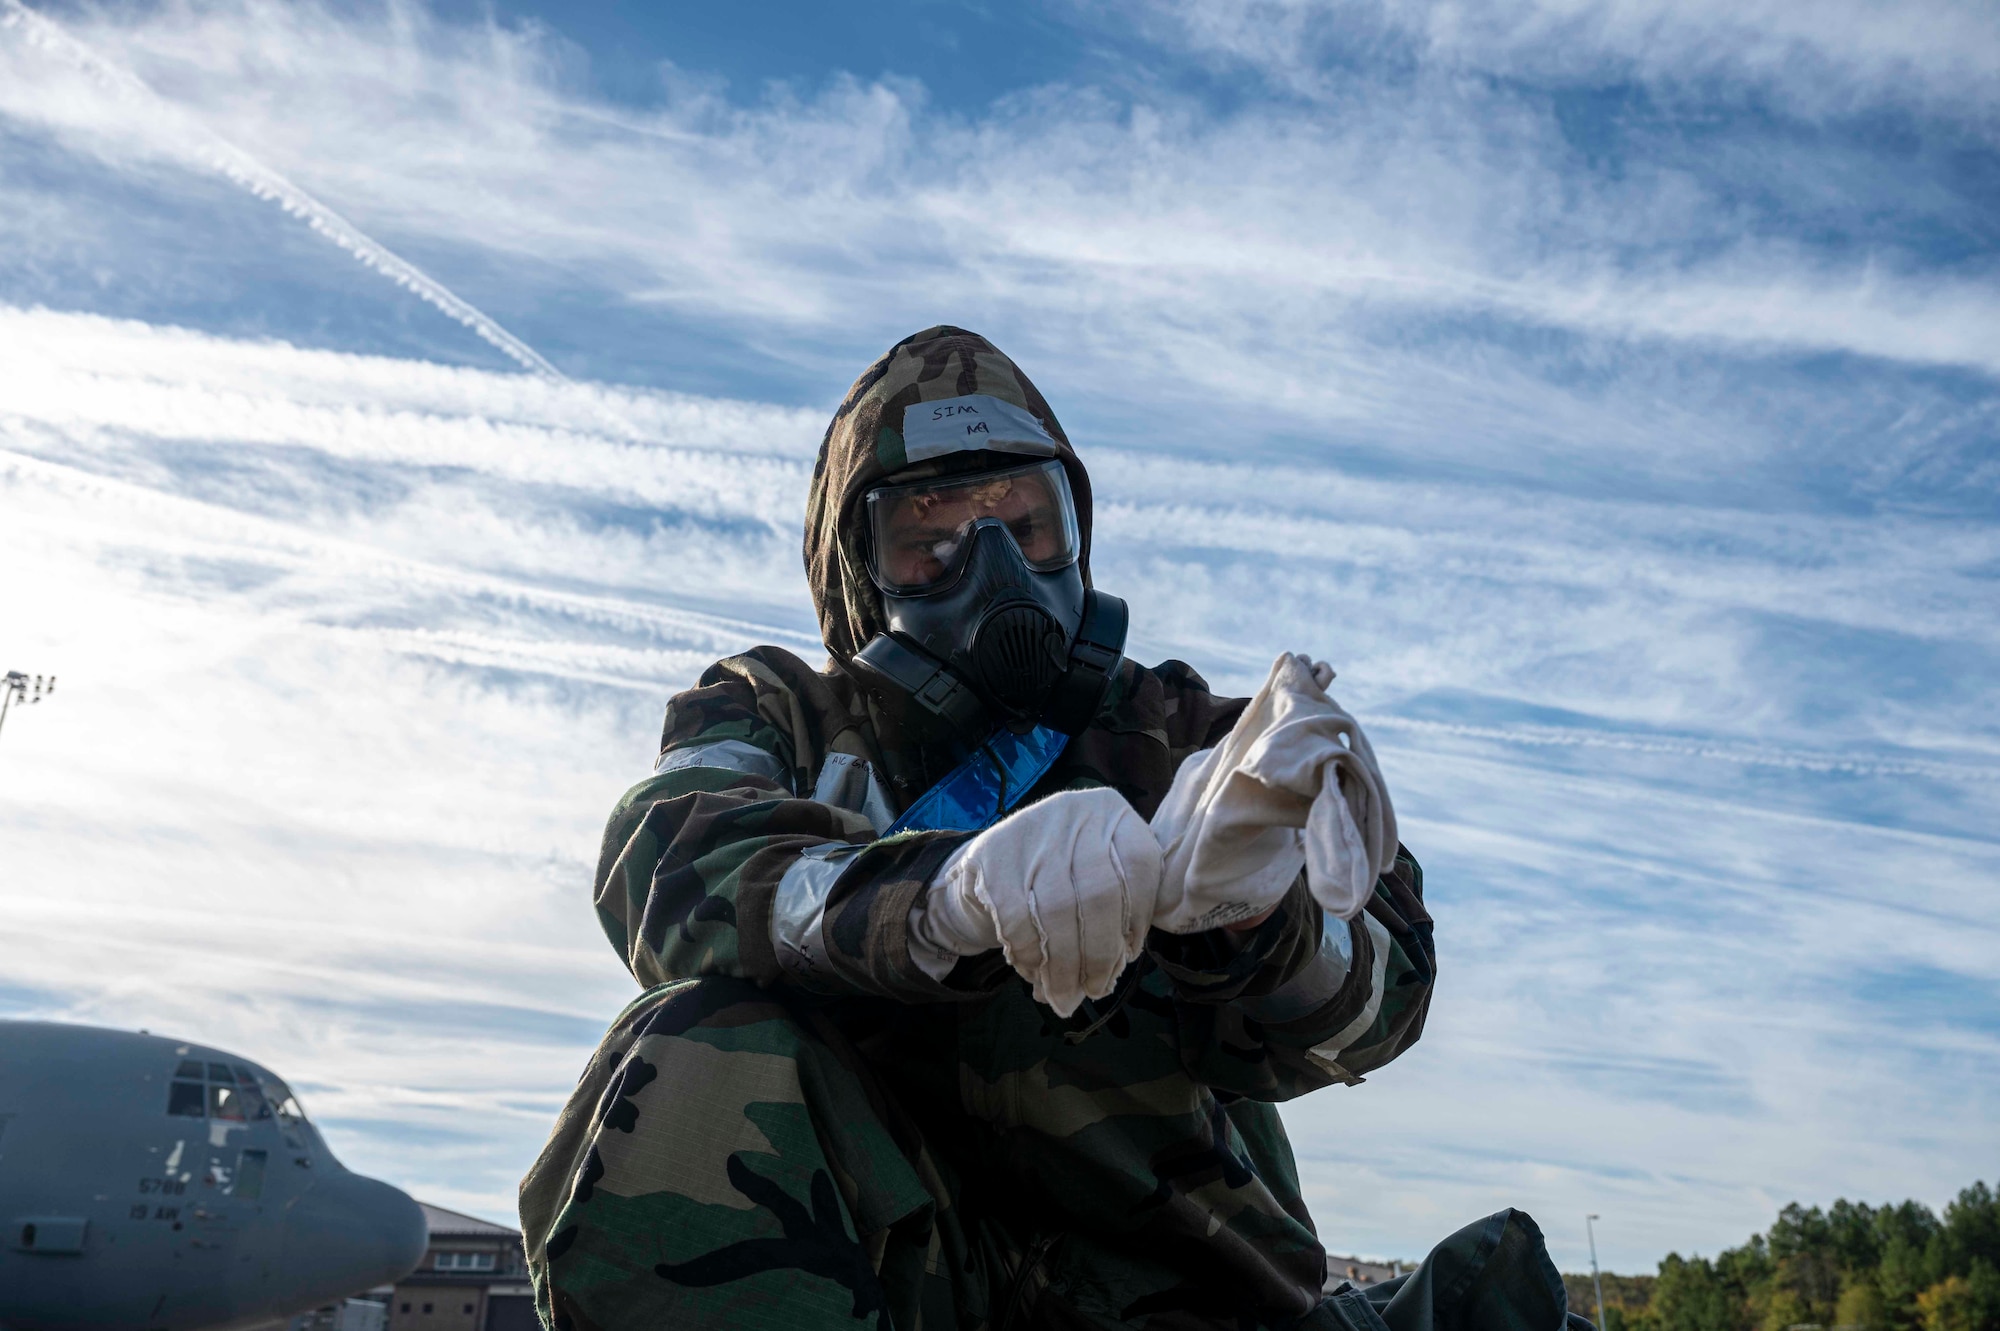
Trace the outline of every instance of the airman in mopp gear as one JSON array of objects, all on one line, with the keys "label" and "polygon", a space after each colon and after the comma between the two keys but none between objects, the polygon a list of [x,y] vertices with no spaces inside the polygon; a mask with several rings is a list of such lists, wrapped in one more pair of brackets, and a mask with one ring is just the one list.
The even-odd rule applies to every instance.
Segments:
[{"label": "airman in mopp gear", "polygon": [[1431,918],[1364,735],[1324,692],[1332,672],[1303,658],[1281,656],[1256,699],[1219,698],[1181,661],[1146,668],[1124,658],[1125,605],[1091,585],[1091,481],[1046,400],[1012,362],[977,334],[939,326],[901,341],[857,380],[826,432],[807,505],[804,556],[830,660],[820,670],[768,645],[719,662],[668,704],[655,770],[620,799],[607,825],[593,889],[599,923],[644,991],[613,1022],[521,1189],[521,1213],[541,1318],[558,1331],[713,1328],[999,1331],[1003,1328],[1564,1328],[1563,1289],[1531,1219],[1509,1210],[1463,1229],[1390,1286],[1326,1291],[1326,1265],[1275,1104],[1388,1064],[1421,1034],[1436,972]]}]

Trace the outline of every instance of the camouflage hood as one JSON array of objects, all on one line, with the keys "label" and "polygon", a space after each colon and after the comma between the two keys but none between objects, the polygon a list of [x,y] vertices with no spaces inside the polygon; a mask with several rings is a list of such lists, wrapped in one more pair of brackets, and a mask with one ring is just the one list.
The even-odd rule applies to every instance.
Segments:
[{"label": "camouflage hood", "polygon": [[860,376],[833,417],[822,444],[809,495],[804,538],[804,557],[826,647],[843,664],[886,626],[880,595],[867,571],[864,495],[889,475],[910,480],[963,467],[968,452],[1035,457],[1057,457],[1063,462],[1075,499],[1081,539],[1080,570],[1088,586],[1092,497],[1087,475],[1045,399],[1022,371],[982,336],[951,326],[936,326],[898,342]]}]

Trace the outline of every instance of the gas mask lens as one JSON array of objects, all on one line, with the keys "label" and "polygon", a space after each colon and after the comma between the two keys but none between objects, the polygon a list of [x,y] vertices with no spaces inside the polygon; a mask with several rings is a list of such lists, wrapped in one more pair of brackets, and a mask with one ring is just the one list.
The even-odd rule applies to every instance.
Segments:
[{"label": "gas mask lens", "polygon": [[866,496],[872,536],[872,573],[882,590],[898,595],[918,595],[950,585],[962,570],[975,523],[992,518],[1006,526],[1031,570],[1048,573],[1067,566],[1077,559],[1080,541],[1072,496],[1061,462],[1051,460],[1014,468],[876,489]]}]

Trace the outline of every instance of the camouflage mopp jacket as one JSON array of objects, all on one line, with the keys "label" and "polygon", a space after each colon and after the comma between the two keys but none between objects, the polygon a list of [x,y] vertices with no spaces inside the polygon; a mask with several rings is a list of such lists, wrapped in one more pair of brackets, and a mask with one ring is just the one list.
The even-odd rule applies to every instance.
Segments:
[{"label": "camouflage mopp jacket", "polygon": [[[669,703],[655,770],[620,799],[605,830],[593,888],[597,919],[644,993],[613,1022],[522,1187],[520,1212],[541,1316],[556,1331],[657,1327],[994,1331],[1025,1327],[1292,1328],[1321,1317],[1324,1262],[1275,1104],[1382,1066],[1420,1036],[1435,965],[1418,864],[1404,853],[1354,921],[1328,921],[1300,883],[1254,931],[1152,936],[1113,994],[1064,1020],[1036,1002],[996,949],[934,976],[911,955],[910,910],[966,832],[885,833],[899,813],[951,769],[958,755],[914,742],[841,665],[886,624],[866,563],[865,495],[870,487],[980,462],[939,443],[932,420],[949,404],[1000,403],[1040,423],[1030,453],[1062,461],[1077,510],[1085,584],[1089,582],[1091,481],[1043,396],[1013,362],[975,333],[939,326],[901,341],[857,380],[826,430],[805,511],[803,560],[830,660],[822,671],[772,646],[720,661]],[[1109,786],[1150,818],[1183,760],[1225,736],[1246,702],[1216,697],[1186,664],[1124,665],[1102,709],[1026,797]],[[1525,1230],[1509,1221],[1466,1251],[1499,1254]]]},{"label": "camouflage mopp jacket", "polygon": [[[912,960],[906,922],[932,874],[968,832],[880,833],[936,776],[919,749],[881,741],[894,724],[836,667],[822,673],[775,647],[719,662],[669,705],[656,772],[620,799],[606,830],[594,890],[600,925],[646,992],[613,1027],[523,1190],[522,1207],[539,1294],[552,1325],[606,1326],[586,1311],[638,1302],[668,1310],[684,1288],[659,1275],[733,1243],[786,1240],[782,1213],[756,1203],[755,1156],[772,1152],[785,1125],[815,1136],[813,1073],[801,1070],[798,1031],[818,1032],[811,1057],[842,1066],[816,1074],[897,1109],[885,1140],[821,1147],[831,1194],[789,1200],[865,1254],[885,1312],[948,1302],[956,1325],[989,1325],[1028,1253],[1062,1243],[1032,1279],[1065,1285],[1071,1300],[1124,1315],[1150,1297],[1163,1313],[1208,1311],[1229,1318],[1158,1325],[1281,1325],[1318,1302],[1325,1266],[1274,1103],[1337,1082],[1355,1082],[1417,1040],[1435,969],[1418,865],[1405,851],[1354,922],[1327,921],[1300,882],[1268,921],[1247,934],[1154,935],[1113,996],[1063,1021],[1038,1004],[997,952],[963,960],[941,981]],[[1027,797],[1108,785],[1150,817],[1183,758],[1220,740],[1244,703],[1213,696],[1193,669],[1174,661],[1149,670],[1126,662],[1108,705]],[[773,1250],[766,1298],[795,1298],[814,1255]],[[671,1014],[671,1036],[654,1017],[695,981],[737,981],[704,1001],[736,1011]],[[853,1326],[850,1285],[828,1279],[833,1325]],[[693,1288],[758,1303],[744,1279]],[[782,1031],[774,1046],[744,1048],[739,1037],[763,1025]],[[955,1266],[937,1249],[950,1237],[978,1250]],[[705,1182],[689,1182],[689,1152],[709,1153]],[[819,913],[809,927],[773,922],[785,911]],[[722,1075],[729,1059],[758,1063],[757,1076]],[[921,1251],[897,1254],[915,1215]],[[816,1326],[807,1315],[784,1313],[769,1325]],[[706,1092],[726,1083],[737,1090],[722,1104]],[[923,1286],[958,1282],[948,1298]],[[853,1118],[884,1120],[879,1103]],[[908,1175],[901,1197],[886,1177]]]}]

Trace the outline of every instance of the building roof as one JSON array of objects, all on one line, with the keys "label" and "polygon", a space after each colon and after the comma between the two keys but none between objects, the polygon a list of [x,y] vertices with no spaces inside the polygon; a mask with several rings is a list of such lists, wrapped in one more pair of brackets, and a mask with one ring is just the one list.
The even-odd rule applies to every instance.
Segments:
[{"label": "building roof", "polygon": [[450,1237],[479,1237],[520,1239],[519,1231],[420,1201],[431,1238]]},{"label": "building roof", "polygon": [[1413,1269],[1410,1265],[1397,1262],[1387,1262],[1353,1256],[1345,1256],[1328,1253],[1326,1258],[1327,1266],[1326,1289],[1331,1292],[1344,1282],[1362,1286],[1384,1282]]}]

